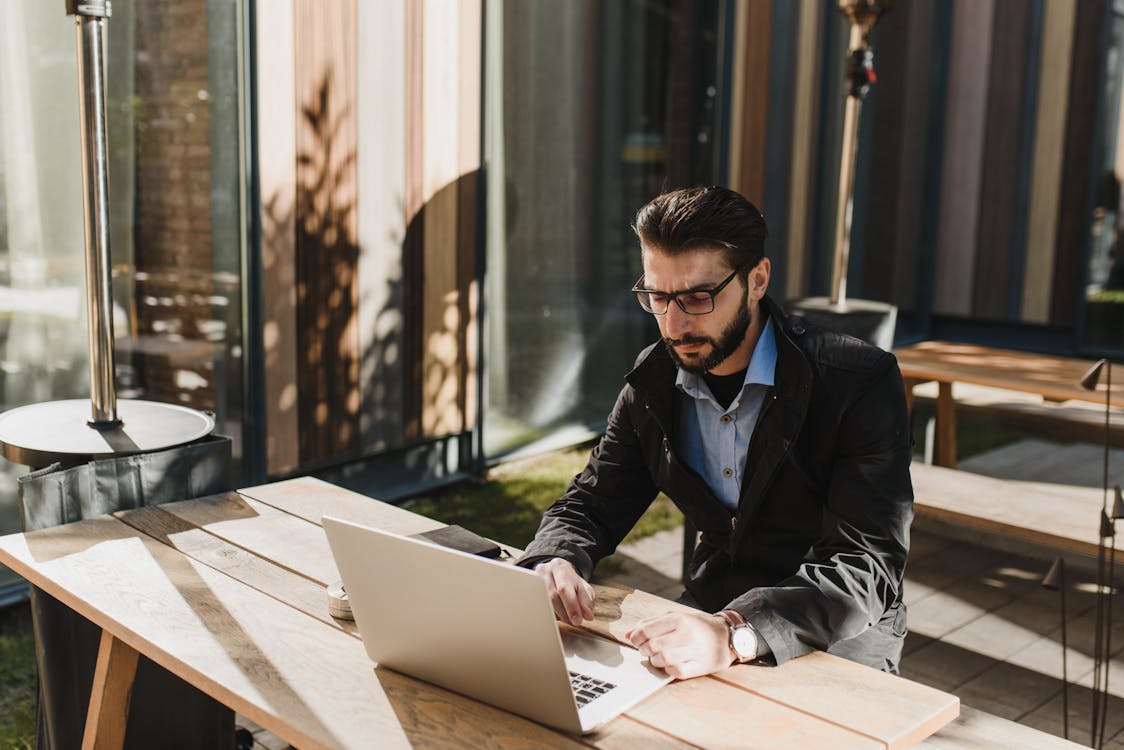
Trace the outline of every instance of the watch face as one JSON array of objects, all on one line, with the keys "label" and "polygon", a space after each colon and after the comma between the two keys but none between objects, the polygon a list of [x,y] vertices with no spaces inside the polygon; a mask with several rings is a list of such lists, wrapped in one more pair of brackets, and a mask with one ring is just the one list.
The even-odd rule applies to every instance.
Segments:
[{"label": "watch face", "polygon": [[747,628],[741,627],[734,629],[732,636],[732,645],[736,653],[742,658],[755,656],[757,648],[756,636]]}]

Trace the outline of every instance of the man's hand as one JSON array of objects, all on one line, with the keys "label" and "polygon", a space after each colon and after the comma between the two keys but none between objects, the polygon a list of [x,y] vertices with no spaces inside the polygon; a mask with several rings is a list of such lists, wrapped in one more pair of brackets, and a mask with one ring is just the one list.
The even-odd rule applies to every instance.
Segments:
[{"label": "man's hand", "polygon": [[684,613],[669,613],[644,620],[624,636],[645,655],[653,666],[664,669],[668,674],[677,679],[685,679],[710,674],[730,666],[735,661],[729,645],[729,630],[723,616],[699,612]]},{"label": "man's hand", "polygon": [[553,558],[534,567],[534,571],[546,581],[551,603],[557,619],[574,626],[579,626],[585,620],[592,620],[594,616],[594,594],[592,586],[581,577],[571,562],[561,558]]}]

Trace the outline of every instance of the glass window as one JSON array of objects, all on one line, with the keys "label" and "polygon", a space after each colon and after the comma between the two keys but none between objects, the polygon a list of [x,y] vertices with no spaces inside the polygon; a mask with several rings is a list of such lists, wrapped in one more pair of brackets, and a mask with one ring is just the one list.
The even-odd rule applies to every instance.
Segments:
[{"label": "glass window", "polygon": [[636,354],[656,337],[656,327],[628,291],[640,273],[640,256],[630,223],[638,207],[665,189],[719,181],[717,142],[723,3],[661,1],[605,3],[538,0],[488,3],[486,24],[485,131],[488,193],[486,303],[486,368],[485,453],[491,457],[571,429],[574,436],[600,428]]}]

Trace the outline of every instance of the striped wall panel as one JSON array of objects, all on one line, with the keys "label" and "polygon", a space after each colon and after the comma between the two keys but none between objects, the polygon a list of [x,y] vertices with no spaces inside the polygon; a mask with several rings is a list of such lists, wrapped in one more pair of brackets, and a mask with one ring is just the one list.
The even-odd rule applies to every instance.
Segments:
[{"label": "striped wall panel", "polygon": [[1003,319],[1007,313],[1008,285],[1020,283],[1010,273],[1014,255],[1023,249],[1013,247],[1013,230],[1018,218],[1015,214],[1020,186],[1019,171],[1020,136],[1022,132],[1025,64],[1028,44],[1027,35],[1031,4],[1023,0],[996,0],[990,59],[985,69],[989,78],[980,176],[979,217],[977,228],[973,297],[971,311],[974,316],[986,319]]},{"label": "striped wall panel", "polygon": [[1071,71],[1064,146],[1065,156],[1059,193],[1060,202],[1057,247],[1054,263],[1054,281],[1052,289],[1050,322],[1055,325],[1071,325],[1075,323],[1079,296],[1085,269],[1085,247],[1089,221],[1088,207],[1091,162],[1093,155],[1098,86],[1101,79],[1100,40],[1105,12],[1105,0],[1083,0],[1077,4],[1074,26],[1075,43],[1072,47]]},{"label": "striped wall panel", "polygon": [[940,195],[934,301],[934,313],[964,316],[971,315],[975,281],[973,270],[976,264],[984,138],[989,77],[980,73],[987,70],[991,55],[992,32],[995,21],[995,0],[956,0],[953,7],[952,34],[950,47],[941,190]]},{"label": "striped wall panel", "polygon": [[1026,323],[1049,323],[1060,203],[1058,193],[1063,165],[1066,109],[1058,104],[1068,100],[1073,40],[1077,4],[1071,0],[1045,0],[1043,30],[1038,72],[1038,94],[1026,236],[1025,269],[1022,291],[1021,317]]}]

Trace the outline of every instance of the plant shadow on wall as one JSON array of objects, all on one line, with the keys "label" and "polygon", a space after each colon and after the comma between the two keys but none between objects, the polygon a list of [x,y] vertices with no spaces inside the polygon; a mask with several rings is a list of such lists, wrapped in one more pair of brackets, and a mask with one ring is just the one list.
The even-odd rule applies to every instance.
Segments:
[{"label": "plant shadow on wall", "polygon": [[[472,172],[445,186],[410,216],[406,230],[392,228],[362,250],[364,279],[360,277],[357,154],[351,105],[333,89],[331,75],[326,74],[302,106],[298,123],[295,197],[290,204],[282,187],[263,201],[263,269],[266,280],[263,338],[266,377],[287,381],[267,390],[273,401],[266,406],[271,425],[296,424],[299,457],[289,452],[288,459],[306,465],[389,449],[418,438],[459,432],[465,424],[466,379],[472,364],[465,355],[475,310],[469,308],[469,289],[475,268],[471,237],[477,174]],[[267,439],[274,447],[291,439],[286,430],[267,427]],[[441,269],[426,269],[428,254]],[[403,199],[398,216],[406,216],[408,208]],[[295,341],[288,331],[295,322]]]}]

